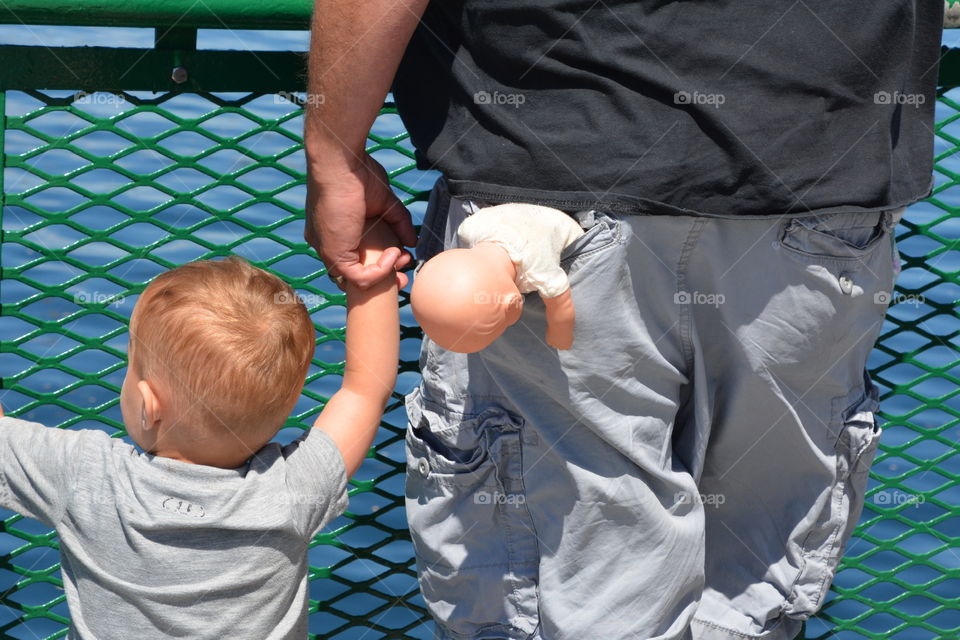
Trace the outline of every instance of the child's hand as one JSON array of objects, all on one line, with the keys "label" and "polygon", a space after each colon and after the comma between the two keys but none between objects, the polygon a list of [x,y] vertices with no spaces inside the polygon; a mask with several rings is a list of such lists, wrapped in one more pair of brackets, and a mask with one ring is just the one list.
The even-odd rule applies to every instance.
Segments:
[{"label": "child's hand", "polygon": [[[365,223],[359,247],[359,253],[360,263],[365,266],[376,264],[380,265],[396,263],[402,252],[399,241],[388,224],[377,218],[368,218]],[[403,288],[408,282],[407,275],[395,270],[398,288]]]}]

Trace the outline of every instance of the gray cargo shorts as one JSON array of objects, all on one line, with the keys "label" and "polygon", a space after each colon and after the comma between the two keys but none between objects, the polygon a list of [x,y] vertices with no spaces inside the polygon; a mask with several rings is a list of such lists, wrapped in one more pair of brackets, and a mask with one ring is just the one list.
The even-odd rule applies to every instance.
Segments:
[{"label": "gray cargo shorts", "polygon": [[[595,210],[576,214],[587,231],[562,254],[577,312],[573,349],[560,352],[546,345],[544,306],[536,294],[527,294],[521,319],[484,352],[468,355],[447,352],[425,338],[421,353],[422,384],[408,395],[406,507],[423,597],[442,639],[742,639],[790,640],[820,607],[863,504],[868,471],[878,446],[877,391],[866,370],[867,358],[879,334],[896,275],[893,228],[904,210],[761,219],[618,215]],[[417,251],[419,260],[456,245],[457,225],[481,204],[451,198],[442,178],[434,188]]]}]

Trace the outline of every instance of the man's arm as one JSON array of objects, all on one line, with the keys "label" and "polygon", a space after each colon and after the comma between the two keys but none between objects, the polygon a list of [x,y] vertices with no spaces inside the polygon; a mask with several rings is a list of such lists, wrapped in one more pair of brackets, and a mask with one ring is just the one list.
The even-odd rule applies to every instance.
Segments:
[{"label": "man's arm", "polygon": [[304,138],[307,161],[307,215],[305,238],[319,253],[332,275],[340,275],[363,288],[379,280],[389,271],[408,263],[411,257],[406,252],[389,264],[361,265],[358,254],[358,246],[365,217],[382,216],[405,246],[414,246],[416,238],[409,213],[390,189],[384,169],[365,152],[366,137],[382,105],[402,56],[428,0],[315,0],[312,28]]},{"label": "man's arm", "polygon": [[[380,423],[384,408],[394,388],[398,368],[399,344],[398,282],[396,278],[388,275],[365,290],[351,283],[346,284],[347,301],[346,360],[344,379],[340,390],[331,398],[313,426],[326,432],[336,444],[344,459],[348,477],[353,474],[360,465],[370,447]],[[399,253],[396,248],[390,246],[395,240],[383,222],[367,226],[361,253],[362,263],[375,264],[383,252]]]}]

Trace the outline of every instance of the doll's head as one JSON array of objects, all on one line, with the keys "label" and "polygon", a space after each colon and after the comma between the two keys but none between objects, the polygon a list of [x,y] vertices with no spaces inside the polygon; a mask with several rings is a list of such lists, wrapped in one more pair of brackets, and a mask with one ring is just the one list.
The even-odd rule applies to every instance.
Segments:
[{"label": "doll's head", "polygon": [[516,269],[505,249],[494,243],[481,242],[471,249],[455,248],[438,254],[423,264],[416,273],[411,294],[411,303],[414,315],[428,337],[443,348],[460,353],[472,353],[484,349],[500,336],[506,328],[517,321],[522,311],[523,297],[515,282]]}]

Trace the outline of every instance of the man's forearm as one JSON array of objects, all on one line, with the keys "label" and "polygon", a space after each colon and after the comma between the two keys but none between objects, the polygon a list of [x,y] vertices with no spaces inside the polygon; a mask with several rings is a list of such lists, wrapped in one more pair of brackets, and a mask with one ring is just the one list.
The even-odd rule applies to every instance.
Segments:
[{"label": "man's forearm", "polygon": [[367,134],[375,119],[387,93],[405,49],[429,0],[315,0],[313,17],[308,82],[308,98],[305,111],[305,143],[308,166],[316,176],[327,170],[336,171],[356,166],[363,154]]}]

